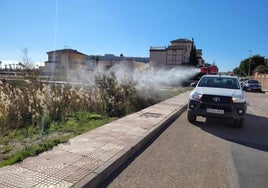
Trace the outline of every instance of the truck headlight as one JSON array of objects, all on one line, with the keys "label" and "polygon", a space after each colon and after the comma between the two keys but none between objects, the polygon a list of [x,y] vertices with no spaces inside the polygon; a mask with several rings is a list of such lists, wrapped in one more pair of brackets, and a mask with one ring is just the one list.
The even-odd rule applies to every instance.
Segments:
[{"label": "truck headlight", "polygon": [[202,94],[194,92],[195,93],[191,93],[190,95],[190,99],[199,100],[201,99],[202,95]]},{"label": "truck headlight", "polygon": [[233,96],[232,99],[233,103],[245,103],[246,101],[246,100],[245,96],[241,95],[237,96]]}]

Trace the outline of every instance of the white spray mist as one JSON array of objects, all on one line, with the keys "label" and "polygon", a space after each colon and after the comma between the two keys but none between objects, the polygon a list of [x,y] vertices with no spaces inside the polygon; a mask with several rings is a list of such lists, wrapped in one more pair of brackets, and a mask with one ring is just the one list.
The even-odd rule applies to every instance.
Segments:
[{"label": "white spray mist", "polygon": [[126,64],[123,62],[112,67],[110,71],[114,72],[116,77],[117,81],[121,82],[127,79],[133,80],[135,83],[137,87],[148,87],[146,86],[155,87],[159,87],[172,86],[176,87],[181,86],[183,81],[187,80],[196,75],[199,71],[199,69],[194,67],[185,66],[181,66],[175,67],[171,69],[156,69],[151,66],[150,65],[135,69],[131,68],[132,67],[128,65],[130,64]]}]

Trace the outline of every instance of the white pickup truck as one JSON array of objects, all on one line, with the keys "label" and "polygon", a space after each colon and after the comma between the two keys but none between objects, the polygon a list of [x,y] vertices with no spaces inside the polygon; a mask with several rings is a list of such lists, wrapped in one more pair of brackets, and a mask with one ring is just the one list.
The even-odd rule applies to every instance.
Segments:
[{"label": "white pickup truck", "polygon": [[196,116],[202,116],[208,118],[210,117],[215,118],[228,118],[234,120],[234,125],[239,128],[242,128],[244,123],[244,118],[246,114],[247,106],[245,97],[239,81],[237,77],[232,76],[214,75],[203,75],[192,92],[190,93],[188,105],[188,122],[196,122]]}]

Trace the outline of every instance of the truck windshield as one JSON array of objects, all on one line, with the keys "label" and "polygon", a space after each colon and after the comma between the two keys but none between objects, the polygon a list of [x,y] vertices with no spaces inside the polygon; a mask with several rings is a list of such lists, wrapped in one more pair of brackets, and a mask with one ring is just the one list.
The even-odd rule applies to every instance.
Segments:
[{"label": "truck windshield", "polygon": [[200,87],[211,87],[218,88],[235,89],[240,89],[240,86],[237,80],[238,79],[227,77],[203,77],[200,81],[198,85]]}]

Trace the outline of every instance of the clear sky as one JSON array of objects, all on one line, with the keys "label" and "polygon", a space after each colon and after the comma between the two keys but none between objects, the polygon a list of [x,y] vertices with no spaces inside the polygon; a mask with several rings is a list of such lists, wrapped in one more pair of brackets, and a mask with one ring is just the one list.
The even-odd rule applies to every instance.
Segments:
[{"label": "clear sky", "polygon": [[27,48],[29,57],[36,63],[41,64],[48,59],[46,52],[68,47],[89,55],[103,55],[108,53],[118,55],[130,56],[149,57],[149,46],[168,46],[172,40],[181,38],[194,39],[196,47],[203,50],[203,57],[206,62],[211,63],[215,62],[221,71],[232,70],[239,65],[240,61],[252,55],[268,56],[268,0],[134,0],[19,0],[0,0],[0,61],[7,64],[12,61],[17,62],[22,61],[23,54],[22,49]]}]

